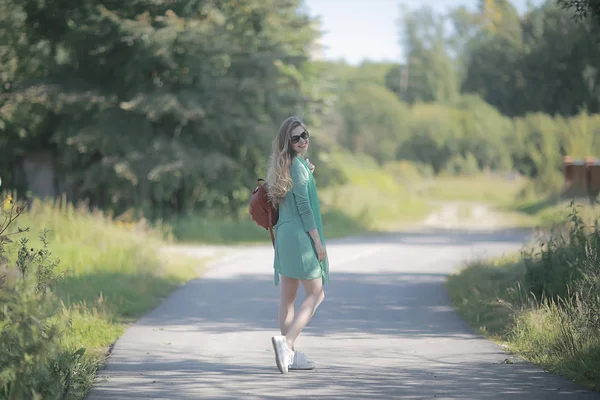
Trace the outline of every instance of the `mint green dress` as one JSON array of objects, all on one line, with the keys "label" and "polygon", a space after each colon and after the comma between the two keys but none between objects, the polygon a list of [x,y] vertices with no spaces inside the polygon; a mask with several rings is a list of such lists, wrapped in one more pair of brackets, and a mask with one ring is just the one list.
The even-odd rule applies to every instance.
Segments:
[{"label": "mint green dress", "polygon": [[274,284],[278,285],[280,275],[302,280],[309,280],[321,278],[325,285],[329,280],[329,262],[327,257],[320,263],[311,237],[308,232],[317,228],[322,244],[326,246],[324,237],[320,207],[315,181],[307,163],[301,156],[295,156],[291,166],[291,176],[293,183],[292,190],[288,192],[279,208],[279,218],[277,223],[274,227],[275,240],[274,249]]}]

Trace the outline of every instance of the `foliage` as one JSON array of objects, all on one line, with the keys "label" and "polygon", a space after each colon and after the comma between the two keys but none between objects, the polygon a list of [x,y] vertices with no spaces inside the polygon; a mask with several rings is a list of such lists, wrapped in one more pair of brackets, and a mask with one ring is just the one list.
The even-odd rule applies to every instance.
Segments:
[{"label": "foliage", "polygon": [[597,113],[600,102],[597,50],[600,26],[588,17],[578,20],[553,0],[519,15],[509,0],[482,0],[474,11],[461,6],[443,13],[434,8],[400,9],[399,38],[406,52],[403,63],[366,61],[355,67],[342,62],[309,60],[320,34],[317,22],[307,15],[299,0],[279,1],[140,0],[128,5],[102,5],[94,0],[72,3],[5,0],[0,6],[2,37],[8,39],[0,45],[0,73],[5,84],[0,90],[0,145],[11,156],[0,159],[0,172],[9,186],[24,195],[34,179],[26,163],[41,154],[50,157],[55,167],[54,193],[65,193],[68,199],[119,214],[134,209],[152,221],[179,220],[190,215],[238,218],[257,177],[263,177],[271,140],[281,120],[292,113],[303,116],[313,135],[310,158],[319,162],[319,184],[323,187],[343,184],[344,174],[330,160],[329,153],[346,150],[374,157],[380,165],[401,161],[426,165],[436,173],[473,174],[481,170],[514,171],[534,179],[529,190],[546,195],[561,191],[561,157],[567,154],[577,157],[600,155]]},{"label": "foliage", "polygon": [[[415,10],[401,9],[400,38],[407,51],[408,61],[404,66],[388,62],[383,84],[400,100],[398,104],[376,89],[382,78],[374,78],[364,64],[353,68],[330,63],[331,70],[337,70],[337,122],[328,126],[338,145],[353,152],[366,153],[384,162],[403,160],[429,165],[436,173],[473,174],[481,170],[506,171],[513,170],[534,180],[526,190],[541,195],[556,195],[562,188],[562,158],[567,154],[577,158],[600,154],[595,111],[600,97],[592,53],[580,53],[597,45],[596,29],[587,22],[577,23],[564,11],[549,2],[520,16],[510,2],[492,0],[481,2],[479,10],[472,12],[460,7],[442,15],[427,7]],[[445,27],[449,21],[455,30],[450,34]],[[398,126],[391,133],[389,126]],[[396,144],[389,143],[395,136]]]},{"label": "foliage", "polygon": [[[571,211],[568,215],[569,225],[566,234],[556,230],[544,240],[536,251],[531,250],[523,254],[523,260],[525,268],[524,284],[526,290],[538,298],[549,298],[555,301],[572,297],[574,293],[582,294],[587,298],[597,300],[596,292],[592,292],[600,283],[600,233],[597,226],[590,226],[586,225],[579,214],[578,207],[572,201],[570,205]],[[600,322],[597,316],[595,322]]]},{"label": "foliage", "polygon": [[[343,183],[334,184],[319,192],[322,204],[322,209],[336,222],[341,222],[339,216],[344,215],[364,228],[373,231],[388,229],[402,224],[415,222],[426,215],[430,210],[426,203],[413,194],[409,192],[405,183],[396,175],[393,165],[389,164],[387,169],[382,167],[376,159],[366,155],[357,156],[347,152],[337,152],[329,155],[334,163],[341,166],[341,171],[344,175]],[[328,223],[324,215],[324,225]],[[332,227],[334,231],[338,231],[337,227]],[[338,235],[344,231],[339,230]]]},{"label": "foliage", "polygon": [[407,137],[398,150],[398,157],[430,165],[436,173],[449,170],[459,173],[465,167],[473,173],[485,168],[496,170],[510,170],[512,165],[510,149],[507,144],[507,138],[511,135],[512,125],[511,121],[476,97],[469,96],[459,98],[447,105],[433,103],[425,104],[416,104],[407,115],[405,123],[409,128]]},{"label": "foliage", "polygon": [[[297,10],[297,1],[187,1],[143,0],[125,5],[103,5],[93,0],[74,3],[6,0],[10,15],[22,16],[12,21],[22,33],[23,53],[10,52],[10,65],[16,65],[16,72],[10,72],[0,111],[2,136],[13,157],[3,161],[2,172],[8,172],[11,165],[18,164],[20,157],[41,149],[52,151],[57,169],[63,173],[61,187],[76,199],[89,199],[91,204],[121,212],[130,207],[138,207],[151,217],[211,208],[233,209],[246,200],[248,187],[265,165],[270,142],[282,120],[290,114],[301,114],[308,122],[318,116],[319,89],[314,86],[316,78],[307,61],[307,48],[316,36],[312,20]],[[17,179],[5,173],[9,187],[17,187]],[[32,64],[34,59],[43,59],[43,65]]]},{"label": "foliage", "polygon": [[450,174],[456,176],[470,176],[477,175],[480,171],[478,163],[476,157],[471,153],[467,153],[466,156],[457,155],[448,160],[444,171]]},{"label": "foliage", "polygon": [[437,13],[435,13],[430,7],[426,7],[410,12],[404,10],[402,17],[402,28],[401,43],[406,52],[405,56],[407,60],[406,92],[401,98],[409,103],[422,102],[443,102],[454,98],[459,92],[457,71],[453,67],[453,63],[446,50],[447,46],[445,34],[445,18]]},{"label": "foliage", "polygon": [[[148,226],[146,220],[134,221],[123,216],[117,220],[101,212],[66,203],[36,200],[25,204],[8,194],[3,199],[0,218],[2,237],[0,274],[3,278],[0,290],[0,339],[4,345],[0,351],[0,399],[65,398],[80,399],[85,397],[106,357],[108,347],[123,333],[125,324],[157,305],[160,300],[184,282],[198,275],[200,260],[192,260],[179,254],[162,254],[169,234]],[[38,239],[27,227],[44,227]]]},{"label": "foliage", "polygon": [[406,122],[408,115],[408,110],[403,104],[399,102],[392,92],[380,85],[370,84],[352,84],[346,90],[338,105],[340,114],[343,119],[343,134],[340,138],[341,143],[354,153],[365,154],[375,158],[381,163],[395,160],[399,149],[408,135],[406,131]]},{"label": "foliage", "polygon": [[[562,10],[552,0],[532,11],[520,19],[512,6],[502,7],[497,10],[503,21],[510,21],[510,27],[502,25],[493,30],[484,29],[468,45],[468,55],[467,71],[462,84],[462,91],[479,95],[507,116],[522,116],[527,113],[542,112],[552,115],[572,116],[584,109],[592,113],[598,112],[598,72],[596,68],[600,30],[600,25],[592,23],[587,19],[580,23],[574,20],[569,13]],[[501,3],[510,3],[489,1],[485,4]]]},{"label": "foliage", "polygon": [[596,0],[557,0],[557,3],[564,9],[569,10],[573,10],[576,18],[581,19],[585,19],[589,15],[593,16],[596,20],[600,21],[600,3]]},{"label": "foliage", "polygon": [[85,352],[85,347],[72,351],[61,347],[61,340],[68,328],[68,321],[59,311],[61,306],[55,294],[56,285],[62,275],[57,273],[58,260],[53,259],[49,250],[45,231],[39,236],[43,246],[37,250],[29,246],[27,237],[22,237],[18,243],[18,254],[14,265],[8,262],[6,245],[12,243],[10,236],[28,231],[19,227],[17,231],[7,232],[25,209],[25,205],[16,203],[10,195],[6,197],[2,212],[0,255],[3,270],[0,290],[0,341],[4,344],[0,350],[0,397],[8,399],[31,398],[35,399],[50,398],[64,398],[70,391],[74,372],[72,367]]},{"label": "foliage", "polygon": [[475,328],[501,343],[509,349],[540,365],[547,370],[567,377],[595,390],[600,390],[600,319],[597,311],[600,306],[600,274],[598,259],[600,252],[598,231],[581,216],[577,206],[571,204],[568,219],[564,220],[564,231],[545,231],[536,246],[536,251],[526,250],[507,258],[472,263],[448,280],[448,288],[451,299],[459,311]]}]

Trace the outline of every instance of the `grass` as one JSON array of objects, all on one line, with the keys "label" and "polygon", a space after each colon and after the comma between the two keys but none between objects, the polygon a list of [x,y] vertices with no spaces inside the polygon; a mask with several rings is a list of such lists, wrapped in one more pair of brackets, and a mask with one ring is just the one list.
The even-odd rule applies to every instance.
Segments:
[{"label": "grass", "polygon": [[507,327],[513,322],[511,317],[515,314],[514,305],[522,303],[518,286],[518,282],[522,282],[524,272],[522,266],[516,262],[518,258],[514,255],[509,258],[496,259],[472,263],[455,275],[451,275],[448,279],[447,286],[451,300],[462,316],[479,332],[494,340],[502,342],[505,334],[508,333]]},{"label": "grass", "polygon": [[392,173],[379,166],[371,159],[365,156],[358,156],[341,153],[336,153],[329,156],[329,161],[338,165],[343,165],[342,173],[346,181],[344,184],[333,185],[321,191],[320,196],[324,211],[335,210],[360,223],[367,231],[394,229],[414,223],[423,218],[431,211],[431,207],[399,181]]},{"label": "grass", "polygon": [[[69,399],[82,399],[91,387],[97,370],[102,366],[110,346],[124,331],[127,325],[159,304],[162,299],[183,283],[199,274],[199,260],[167,257],[161,251],[161,247],[169,242],[168,234],[148,227],[144,222],[116,221],[98,212],[93,212],[84,207],[75,207],[64,202],[35,201],[28,212],[23,213],[15,223],[22,228],[28,227],[32,230],[22,234],[30,240],[32,248],[39,245],[38,232],[43,229],[48,229],[49,250],[61,260],[57,272],[66,272],[65,278],[56,286],[55,293],[63,304],[61,313],[71,321],[69,328],[61,339],[62,346],[72,351],[84,347],[86,351],[83,358],[74,367],[74,379]],[[18,255],[13,251],[8,254],[8,259],[14,263]]]},{"label": "grass", "polygon": [[504,207],[509,206],[514,203],[516,197],[523,186],[525,180],[521,178],[512,179],[503,177],[502,175],[490,176],[483,174],[474,176],[446,177],[432,178],[411,183],[412,190],[420,197],[432,201],[456,201],[484,203],[499,207]]},{"label": "grass", "polygon": [[[564,376],[586,387],[600,391],[600,317],[597,311],[600,305],[600,272],[596,261],[600,251],[600,236],[596,233],[584,235],[576,223],[570,227],[565,239],[556,232],[546,234],[544,241],[534,246],[535,252],[523,252],[498,259],[474,262],[448,278],[447,286],[450,297],[456,309],[475,330],[515,353],[551,372]],[[571,213],[571,222],[583,217]]]},{"label": "grass", "polygon": [[[527,199],[521,199],[523,193],[530,193],[531,182],[525,178],[508,174],[492,173],[482,173],[470,176],[433,176],[428,168],[406,161],[398,161],[381,166],[368,156],[352,154],[345,152],[333,152],[321,155],[316,167],[327,164],[341,168],[338,172],[345,182],[324,187],[319,186],[319,170],[316,175],[323,215],[325,233],[328,238],[332,238],[410,228],[421,222],[428,215],[448,203],[459,203],[458,208],[462,218],[470,219],[474,204],[485,204],[490,206],[498,220],[502,220],[504,226],[527,228],[550,226],[564,219],[567,199],[560,200],[528,194]],[[244,206],[235,216],[220,216],[190,215],[170,221],[176,240],[183,242],[232,245],[236,244],[267,243],[271,240],[269,233],[255,224],[250,218]]]},{"label": "grass", "polygon": [[58,286],[57,293],[67,306],[83,303],[99,305],[119,322],[128,320],[151,308],[176,286],[198,273],[191,262],[183,262],[179,259],[175,259],[163,257],[160,248],[169,242],[168,234],[151,229],[144,222],[116,221],[100,212],[92,212],[83,206],[79,208],[64,202],[45,202],[35,201],[31,207],[31,211],[22,215],[18,225],[32,228],[29,238],[35,243],[38,235],[36,231],[44,228],[49,230],[48,237],[52,251],[60,260],[60,270],[69,270],[66,278]]},{"label": "grass", "polygon": [[[371,158],[343,153],[331,153],[322,161],[342,166],[341,173],[347,182],[318,188],[322,211],[325,234],[327,238],[335,238],[397,228],[417,222],[433,209],[411,192],[390,172],[377,165]],[[267,243],[270,239],[269,233],[255,225],[244,207],[236,216],[215,217],[211,216],[194,215],[170,221],[174,235],[178,240],[184,242],[233,244],[240,243]],[[316,178],[319,186],[319,176],[317,171]]]},{"label": "grass", "polygon": [[563,376],[591,389],[600,390],[600,330],[582,329],[578,322],[586,312],[585,305],[575,301],[562,306],[549,300],[538,301],[523,291],[522,287],[525,270],[523,264],[510,258],[472,264],[458,274],[450,277],[447,286],[452,301],[459,314],[478,332],[513,352],[553,373]]},{"label": "grass", "polygon": [[[226,217],[220,218],[192,215],[192,216],[171,221],[175,237],[182,243],[215,244],[231,245],[244,244],[262,244],[270,242],[270,235],[268,231],[258,226],[250,219],[249,215],[240,218]],[[330,209],[323,212],[324,232],[327,238],[337,238],[352,235],[358,235],[369,231],[360,220],[354,219],[342,212],[335,209]]]},{"label": "grass", "polygon": [[[445,203],[453,202],[461,203],[459,208],[465,218],[469,218],[473,204],[486,204],[501,216],[505,225],[524,228],[550,225],[562,217],[559,207],[553,203],[548,206],[535,208],[535,204],[543,204],[544,200],[536,199],[525,202],[516,199],[528,180],[482,173],[478,175],[461,177],[445,176],[419,176],[416,168],[405,174],[407,167],[403,164],[402,174],[395,165],[379,166],[370,157],[338,153],[333,153],[327,156],[327,162],[343,166],[341,172],[346,182],[319,188],[326,237],[333,238],[409,228],[414,226]],[[252,221],[244,207],[235,217],[227,216],[221,217],[193,215],[171,221],[175,237],[182,242],[230,244],[268,243],[270,235]]]},{"label": "grass", "polygon": [[585,198],[569,198],[558,196],[550,196],[548,197],[540,198],[527,201],[516,202],[513,204],[512,209],[534,222],[536,227],[544,228],[548,228],[560,223],[565,220],[569,212],[568,210],[570,202],[574,201],[583,206],[581,211],[585,220],[600,214],[600,205],[596,204],[590,204],[589,199]]}]

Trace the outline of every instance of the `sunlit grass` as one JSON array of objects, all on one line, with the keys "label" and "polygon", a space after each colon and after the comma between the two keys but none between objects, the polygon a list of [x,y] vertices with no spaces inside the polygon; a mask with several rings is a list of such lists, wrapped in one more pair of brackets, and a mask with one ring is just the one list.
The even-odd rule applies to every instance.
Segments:
[{"label": "sunlit grass", "polygon": [[[340,168],[345,183],[333,184],[325,187],[319,186],[318,174],[316,174],[326,236],[332,238],[390,230],[399,230],[413,227],[445,202],[463,202],[465,210],[470,207],[468,203],[480,203],[489,205],[497,212],[506,215],[506,225],[528,227],[540,225],[541,215],[526,213],[517,208],[519,193],[527,183],[526,179],[510,175],[481,173],[477,175],[460,177],[450,176],[433,177],[429,168],[404,161],[395,162],[380,166],[371,157],[343,152],[331,152],[325,156],[327,162]],[[176,239],[185,242],[234,244],[239,243],[268,243],[271,235],[251,220],[245,207],[235,216],[221,216],[186,215],[171,221]]]},{"label": "sunlit grass", "polygon": [[596,329],[581,330],[578,319],[583,318],[584,306],[570,301],[565,308],[548,301],[536,301],[523,288],[524,266],[514,256],[503,259],[476,262],[450,277],[447,285],[450,296],[457,310],[474,329],[516,353],[552,372],[565,376],[591,388],[600,389],[600,331]]},{"label": "sunlit grass", "polygon": [[[63,345],[73,351],[83,347],[86,351],[83,361],[74,366],[75,379],[70,399],[81,399],[92,385],[96,371],[103,363],[109,347],[123,332],[127,324],[157,306],[162,299],[183,283],[199,275],[200,261],[177,257],[168,257],[160,249],[169,242],[167,233],[150,228],[144,221],[117,221],[101,213],[60,201],[53,202],[35,200],[27,212],[21,215],[15,223],[14,230],[30,228],[30,232],[23,232],[20,237],[28,238],[30,246],[39,248],[39,232],[47,228],[49,247],[52,255],[60,260],[58,271],[67,273],[57,287],[55,292],[64,305],[62,312],[70,319],[71,325],[62,341]],[[11,261],[16,260],[16,247],[8,254]]]},{"label": "sunlit grass", "polygon": [[[484,260],[472,263],[448,278],[447,286],[450,297],[457,310],[477,331],[496,341],[512,351],[552,372],[565,376],[583,385],[600,391],[600,320],[598,316],[600,279],[597,263],[599,244],[597,233],[583,234],[570,223],[560,231],[546,232],[545,237],[534,248],[534,252],[525,252],[491,260]],[[592,222],[579,214],[580,221],[587,224]],[[572,213],[565,222],[574,221]]]},{"label": "sunlit grass", "polygon": [[412,181],[409,186],[413,192],[422,198],[434,201],[459,201],[484,203],[499,207],[510,205],[514,203],[525,182],[524,178],[516,178],[500,175],[488,175],[483,173],[475,176],[453,177],[455,176],[439,177]]}]

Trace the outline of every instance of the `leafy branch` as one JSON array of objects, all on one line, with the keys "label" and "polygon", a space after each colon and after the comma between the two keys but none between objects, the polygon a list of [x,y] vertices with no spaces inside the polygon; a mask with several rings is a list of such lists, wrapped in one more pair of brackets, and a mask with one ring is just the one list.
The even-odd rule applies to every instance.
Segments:
[{"label": "leafy branch", "polygon": [[590,15],[595,18],[600,22],[600,0],[557,0],[558,5],[565,10],[570,11],[574,11],[574,17],[581,20],[586,18]]}]

